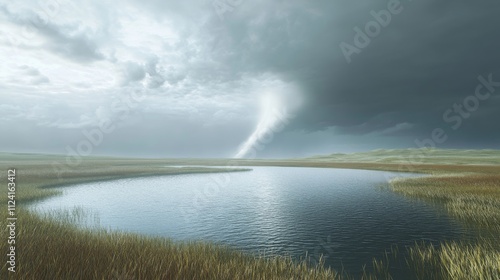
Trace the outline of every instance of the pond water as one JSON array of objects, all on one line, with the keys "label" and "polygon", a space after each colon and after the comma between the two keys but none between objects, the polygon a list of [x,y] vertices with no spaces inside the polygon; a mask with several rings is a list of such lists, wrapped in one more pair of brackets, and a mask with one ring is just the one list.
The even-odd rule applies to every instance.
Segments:
[{"label": "pond water", "polygon": [[[369,268],[374,257],[380,258],[396,244],[400,249],[420,241],[433,242],[459,239],[465,236],[465,229],[437,207],[421,201],[411,200],[380,187],[390,178],[397,176],[419,176],[376,171],[316,168],[276,167],[251,167],[253,171],[212,174],[193,174],[136,178],[80,184],[62,188],[65,195],[53,197],[30,205],[40,212],[79,208],[98,215],[101,227],[156,236],[164,236],[180,241],[202,240],[225,244],[247,252],[271,256],[288,254],[297,259],[304,256],[306,251],[312,262],[316,262],[321,254],[325,256],[326,265],[338,270],[342,268],[357,276],[365,263]],[[401,265],[391,264],[392,275],[408,273]]]}]

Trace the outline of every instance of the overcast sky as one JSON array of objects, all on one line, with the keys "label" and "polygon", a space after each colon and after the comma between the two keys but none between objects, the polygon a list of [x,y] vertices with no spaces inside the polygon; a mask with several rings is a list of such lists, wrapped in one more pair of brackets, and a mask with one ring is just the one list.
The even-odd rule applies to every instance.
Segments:
[{"label": "overcast sky", "polygon": [[294,157],[339,152],[363,151],[382,148],[414,148],[424,144],[445,148],[500,148],[500,2],[492,0],[473,1],[461,0],[379,0],[281,0],[207,0],[75,1],[59,0],[37,1],[0,1],[0,151],[95,154],[171,157]]}]

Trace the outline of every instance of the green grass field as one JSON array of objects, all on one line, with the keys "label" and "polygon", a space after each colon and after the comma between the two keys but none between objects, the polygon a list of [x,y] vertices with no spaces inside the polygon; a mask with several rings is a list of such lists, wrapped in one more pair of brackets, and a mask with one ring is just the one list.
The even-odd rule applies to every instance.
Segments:
[{"label": "green grass field", "polygon": [[[444,205],[451,216],[471,227],[480,229],[481,234],[475,242],[447,242],[435,247],[420,243],[409,249],[410,257],[407,261],[421,279],[500,279],[500,249],[498,245],[500,233],[500,151],[411,150],[384,150],[355,154],[340,154],[302,159],[276,160],[188,159],[142,159],[99,157],[86,157],[76,166],[67,165],[63,156],[0,153],[0,169],[3,184],[7,187],[7,169],[13,167],[17,169],[17,185],[16,194],[18,218],[17,236],[18,248],[17,257],[18,263],[17,272],[8,279],[339,279],[347,277],[320,266],[308,266],[306,261],[296,262],[286,257],[267,259],[247,255],[219,246],[206,243],[178,244],[165,239],[146,238],[138,235],[97,230],[91,231],[79,229],[69,220],[41,217],[23,208],[24,203],[61,193],[56,186],[100,180],[106,180],[129,177],[209,172],[236,172],[248,170],[245,166],[296,166],[330,168],[345,168],[427,173],[433,175],[420,178],[395,179],[389,183],[389,188],[402,195]],[[384,270],[365,274],[364,279],[384,279],[388,277]],[[0,198],[2,205],[7,204],[7,190]],[[205,165],[208,167],[173,167],[178,165]],[[2,236],[8,236],[7,227],[1,227]],[[1,242],[2,250],[7,253],[7,242]],[[2,274],[7,274],[5,261],[2,267]],[[1,219],[5,220],[7,213],[3,210]],[[379,266],[383,267],[383,261],[378,261]]]}]

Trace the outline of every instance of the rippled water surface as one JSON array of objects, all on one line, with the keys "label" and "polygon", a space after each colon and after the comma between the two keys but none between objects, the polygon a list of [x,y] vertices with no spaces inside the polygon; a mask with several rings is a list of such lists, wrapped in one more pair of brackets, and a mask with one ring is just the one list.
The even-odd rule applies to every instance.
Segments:
[{"label": "rippled water surface", "polygon": [[298,258],[307,252],[314,262],[322,253],[326,258],[326,264],[338,269],[342,268],[354,274],[359,272],[363,264],[370,265],[373,257],[379,257],[394,244],[402,248],[421,240],[436,241],[460,238],[464,233],[463,229],[436,207],[423,202],[411,200],[378,187],[387,182],[388,173],[376,171],[310,168],[252,167],[253,171],[221,174],[202,174],[136,178],[81,184],[64,188],[64,195],[47,199],[32,205],[40,211],[59,209],[72,209],[76,206],[97,214],[103,227],[151,235],[165,236],[178,240],[203,240],[221,243],[254,253],[263,253],[267,255],[288,254]]}]

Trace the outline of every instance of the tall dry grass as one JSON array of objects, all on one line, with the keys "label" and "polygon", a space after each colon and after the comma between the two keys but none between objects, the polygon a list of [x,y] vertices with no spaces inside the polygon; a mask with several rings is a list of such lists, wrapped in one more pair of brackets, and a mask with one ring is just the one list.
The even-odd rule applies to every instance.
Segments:
[{"label": "tall dry grass", "polygon": [[[254,257],[223,246],[206,243],[175,243],[167,239],[146,237],[139,235],[98,230],[85,230],[77,228],[66,219],[53,219],[49,217],[41,217],[29,211],[20,210],[18,215],[17,240],[18,248],[17,253],[18,265],[16,274],[10,274],[10,279],[123,279],[319,279],[340,279],[334,271],[325,268],[320,264],[314,267],[307,265],[307,261],[295,262],[289,257],[280,257],[269,259]],[[2,226],[1,235],[7,236],[6,228]],[[5,274],[7,264],[3,263],[2,270]],[[73,219],[70,212],[69,219]],[[7,217],[2,215],[2,220]]]},{"label": "tall dry grass", "polygon": [[475,242],[445,242],[436,247],[428,244],[417,244],[408,250],[410,258],[408,262],[420,279],[500,279],[500,175],[470,173],[472,174],[454,174],[417,178],[411,178],[397,179],[390,182],[391,188],[396,192],[409,197],[427,200],[443,204],[450,215],[463,222],[465,226],[473,228],[480,233]]},{"label": "tall dry grass", "polygon": [[[73,211],[41,216],[25,209],[23,205],[32,201],[60,194],[56,186],[100,180],[106,180],[129,177],[199,173],[244,171],[249,169],[190,167],[177,168],[165,166],[165,162],[154,160],[87,159],[76,168],[69,168],[59,175],[49,161],[43,158],[24,160],[22,156],[18,161],[10,161],[0,158],[0,168],[5,171],[11,167],[15,167],[17,180],[16,197],[17,202],[16,247],[17,273],[7,273],[7,262],[2,263],[2,279],[23,279],[84,279],[222,279],[341,279],[337,273],[320,265],[312,266],[305,260],[299,262],[293,261],[290,257],[262,258],[243,253],[220,245],[205,243],[176,243],[164,238],[153,238],[132,234],[113,232],[95,228],[91,229],[81,229],[76,226],[86,215],[80,208]],[[7,242],[0,242],[1,252],[7,252]],[[1,227],[0,236],[8,236],[7,227]],[[7,217],[6,211],[0,211],[0,219],[5,221]],[[0,196],[0,203],[6,205],[7,195]]]},{"label": "tall dry grass", "polygon": [[[149,238],[137,235],[113,232],[76,229],[74,218],[80,215],[78,211],[61,218],[41,217],[22,208],[23,203],[59,194],[57,189],[46,187],[93,181],[130,177],[201,172],[237,171],[208,168],[173,168],[166,165],[224,165],[235,161],[221,160],[154,160],[99,158],[87,158],[76,168],[64,169],[62,173],[57,173],[51,163],[65,159],[55,156],[32,156],[10,155],[6,157],[0,154],[0,172],[10,167],[18,167],[17,200],[21,203],[18,216],[18,273],[9,279],[216,279],[334,279],[347,278],[321,266],[309,266],[306,261],[296,262],[286,257],[267,259],[251,256],[222,246],[206,243],[178,244],[162,238]],[[432,200],[444,204],[449,213],[471,227],[480,227],[489,233],[488,238],[483,236],[473,243],[448,242],[436,247],[420,243],[410,249],[408,262],[420,279],[499,279],[500,259],[498,248],[499,224],[499,182],[500,166],[491,164],[493,160],[488,157],[487,165],[460,165],[443,163],[443,157],[407,167],[392,150],[391,157],[398,159],[392,162],[388,158],[378,162],[354,162],[329,160],[241,160],[240,165],[294,166],[367,169],[441,174],[448,173],[452,174],[392,181],[391,189],[408,197]],[[362,279],[390,279],[386,261],[374,260],[373,266],[376,276],[365,269]],[[473,160],[478,163],[484,161],[485,152]],[[0,196],[0,204],[5,205],[6,196]],[[0,249],[5,252],[7,243],[1,242]],[[8,236],[3,226],[0,230],[1,236]],[[6,273],[6,263],[2,267],[2,273]],[[0,218],[5,220],[5,213],[1,212]],[[467,162],[467,157],[459,160]]]}]

